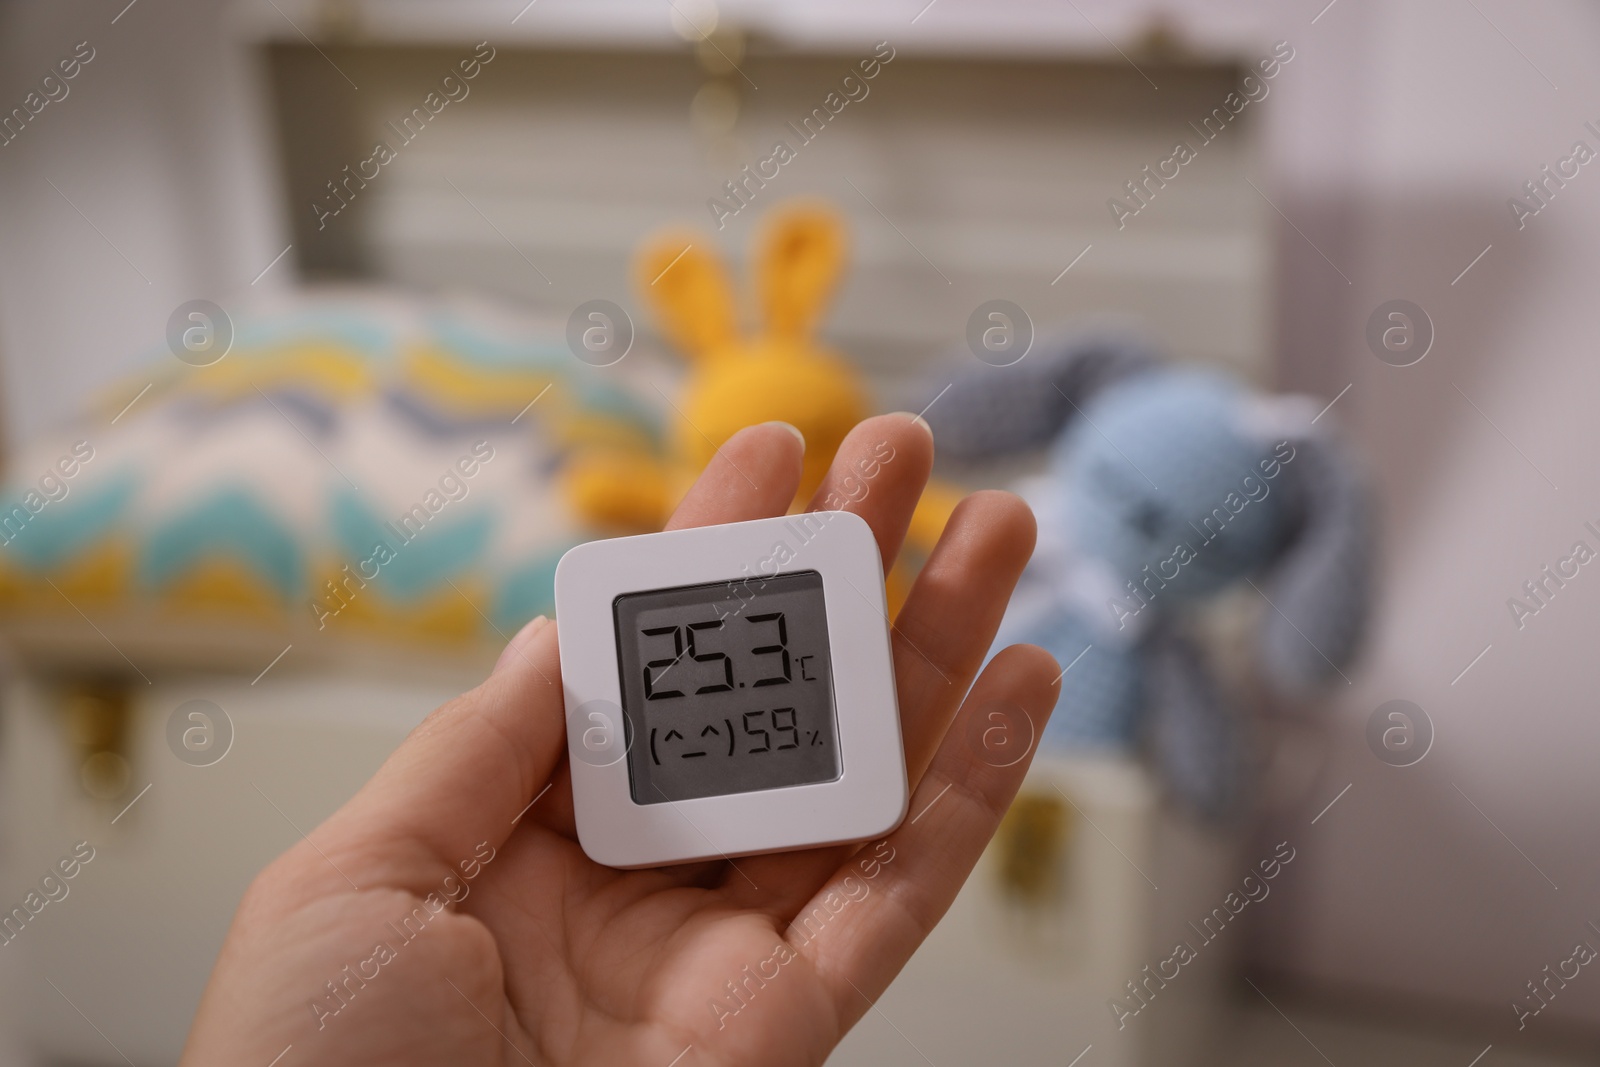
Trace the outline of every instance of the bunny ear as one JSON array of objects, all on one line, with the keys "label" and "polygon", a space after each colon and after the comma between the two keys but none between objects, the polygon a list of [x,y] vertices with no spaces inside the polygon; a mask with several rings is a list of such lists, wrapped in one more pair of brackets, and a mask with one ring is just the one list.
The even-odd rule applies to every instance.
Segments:
[{"label": "bunny ear", "polygon": [[662,330],[687,358],[705,360],[733,343],[738,335],[731,285],[719,259],[706,248],[704,237],[690,233],[671,233],[654,238],[643,247],[636,258],[635,271],[638,286],[655,311]]},{"label": "bunny ear", "polygon": [[1168,792],[1191,810],[1214,823],[1224,823],[1239,816],[1247,808],[1253,782],[1254,742],[1245,720],[1227,705],[1192,643],[1161,629],[1149,641],[1145,676],[1150,714],[1147,730],[1149,748]]},{"label": "bunny ear", "polygon": [[1158,366],[1158,359],[1143,345],[1120,337],[1078,338],[1029,355],[1011,366],[980,366],[957,377],[925,411],[941,451],[959,459],[982,459],[1018,452],[1047,443],[1101,391],[1115,382]]},{"label": "bunny ear", "polygon": [[1313,432],[1301,437],[1281,439],[1275,454],[1282,463],[1299,515],[1291,543],[1279,561],[1272,582],[1274,610],[1264,616],[1261,640],[1263,670],[1282,690],[1300,693],[1343,672],[1357,654],[1370,609],[1372,596],[1374,541],[1370,495],[1352,461],[1326,436]]},{"label": "bunny ear", "polygon": [[811,334],[840,275],[846,250],[843,226],[834,212],[819,206],[787,207],[768,224],[758,255],[760,294],[767,327],[772,336],[800,339]]}]

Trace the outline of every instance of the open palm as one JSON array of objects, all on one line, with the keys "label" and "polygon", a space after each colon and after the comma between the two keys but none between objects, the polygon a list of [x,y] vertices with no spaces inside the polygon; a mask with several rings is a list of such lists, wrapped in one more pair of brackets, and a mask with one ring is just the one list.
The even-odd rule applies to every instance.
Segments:
[{"label": "open palm", "polygon": [[[205,1064],[643,1064],[654,1067],[712,1064],[819,1064],[881,993],[948,907],[1013,796],[1029,761],[1003,752],[1030,744],[1054,704],[1056,665],[1041,649],[1007,649],[973,682],[1034,539],[1033,517],[1019,500],[1004,493],[978,493],[960,504],[894,623],[893,650],[912,800],[908,820],[880,842],[623,872],[592,863],[576,844],[555,626],[537,619],[514,638],[491,677],[423,722],[354,799],[266,869],[246,893],[202,1001],[182,1063]],[[875,533],[887,568],[898,551],[933,459],[927,426],[900,414],[864,421],[844,442],[813,506],[847,495]],[[781,515],[799,486],[803,445],[785,426],[767,425],[741,431],[725,445],[679,507],[672,528]],[[1013,735],[997,739],[988,723],[998,707]]]}]

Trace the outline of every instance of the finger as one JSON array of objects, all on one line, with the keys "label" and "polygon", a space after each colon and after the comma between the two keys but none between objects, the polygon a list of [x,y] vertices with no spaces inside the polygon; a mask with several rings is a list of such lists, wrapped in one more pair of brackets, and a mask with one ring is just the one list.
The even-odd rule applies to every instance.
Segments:
[{"label": "finger", "polygon": [[842,1031],[853,1025],[883,991],[944,914],[992,836],[1021,783],[1036,747],[1032,743],[1023,757],[997,756],[980,741],[989,712],[1000,705],[1018,709],[1014,722],[1025,716],[1034,740],[1043,728],[1058,695],[1057,664],[1046,652],[1034,646],[1012,646],[998,655],[981,676],[913,795],[909,819],[882,842],[868,846],[841,866],[794,918],[786,936],[799,954],[807,958],[833,997]]},{"label": "finger", "polygon": [[[556,626],[535,621],[511,642],[494,672],[482,685],[435,711],[414,731],[353,800],[328,820],[303,858],[334,886],[376,881],[403,886],[431,886],[484,842],[497,848],[511,832],[515,821],[548,783],[566,748]],[[728,440],[686,496],[671,523],[677,527],[782,515],[797,489],[804,444],[796,430],[781,423],[745,428]],[[382,851],[362,846],[371,840],[388,844]]]},{"label": "finger", "polygon": [[1032,512],[1020,498],[1003,491],[982,491],[968,496],[957,507],[895,620],[894,631],[897,694],[902,714],[902,731],[909,781],[916,785],[990,648],[1016,584],[1032,552],[1038,530]]},{"label": "finger", "polygon": [[[1003,492],[980,492],[958,505],[916,582],[892,630],[897,692],[909,781],[914,789],[990,646],[1014,586],[1031,552],[1036,528],[1030,511],[1018,498]],[[775,893],[751,895],[742,878],[729,874],[724,887],[734,901],[786,917],[820,885],[856,846],[843,847],[763,857],[740,862],[758,885],[778,887]]]},{"label": "finger", "polygon": [[885,572],[893,565],[932,467],[935,442],[926,422],[906,412],[869,418],[852,429],[841,444],[828,471],[810,503],[809,510],[845,510],[860,515],[872,529],[878,543]]},{"label": "finger", "polygon": [[765,518],[785,514],[798,488],[805,443],[798,429],[784,422],[770,422],[739,430],[720,448],[679,505],[666,525],[668,530]]}]

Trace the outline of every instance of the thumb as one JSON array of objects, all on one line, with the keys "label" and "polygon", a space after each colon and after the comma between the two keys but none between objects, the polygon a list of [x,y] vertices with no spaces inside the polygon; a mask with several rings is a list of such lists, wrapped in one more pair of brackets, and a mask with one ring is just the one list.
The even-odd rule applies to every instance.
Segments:
[{"label": "thumb", "polygon": [[318,830],[321,849],[348,855],[337,867],[363,889],[371,882],[426,892],[485,842],[498,849],[522,814],[549,781],[565,750],[565,728],[556,627],[542,615],[525,626],[510,642],[486,682],[435,710],[412,732],[357,795]]},{"label": "thumb", "polygon": [[539,615],[530,621],[512,638],[498,658],[495,666],[491,672],[491,677],[498,674],[521,658],[526,658],[526,651],[531,645],[535,637],[550,621],[545,615]]}]

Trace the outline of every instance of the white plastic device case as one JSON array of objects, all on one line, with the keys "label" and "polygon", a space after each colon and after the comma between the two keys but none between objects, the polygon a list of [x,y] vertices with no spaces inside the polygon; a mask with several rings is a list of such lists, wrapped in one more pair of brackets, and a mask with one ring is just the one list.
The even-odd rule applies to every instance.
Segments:
[{"label": "white plastic device case", "polygon": [[[869,525],[855,513],[825,511],[589,542],[567,551],[555,570],[555,599],[576,823],[581,847],[595,861],[618,868],[648,867],[866,840],[895,828],[905,816],[908,793],[880,553]],[[738,582],[814,570],[821,575],[832,671],[841,775],[833,781],[640,805],[631,798],[613,602],[622,595],[719,581]]]}]

